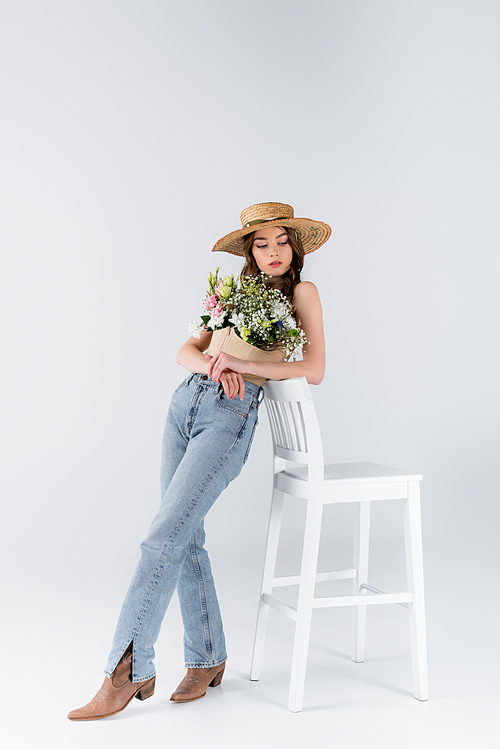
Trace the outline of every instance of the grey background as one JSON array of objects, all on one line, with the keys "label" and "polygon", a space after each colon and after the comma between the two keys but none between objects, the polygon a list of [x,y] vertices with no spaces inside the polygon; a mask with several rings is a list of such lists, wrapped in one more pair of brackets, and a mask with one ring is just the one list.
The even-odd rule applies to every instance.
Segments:
[{"label": "grey background", "polygon": [[[317,283],[323,300],[328,361],[325,380],[313,390],[329,461],[373,460],[423,473],[423,514],[430,652],[436,662],[448,653],[447,679],[458,662],[479,665],[483,646],[489,642],[479,677],[495,687],[490,662],[498,603],[492,592],[498,568],[498,359],[499,47],[500,9],[497,2],[288,2],[32,1],[3,2],[0,11],[0,225],[1,261],[2,533],[4,620],[12,742],[23,722],[12,687],[36,661],[53,696],[48,713],[58,726],[62,715],[96,690],[121,601],[137,558],[139,543],[157,506],[159,445],[170,394],[185,373],[175,362],[175,352],[187,336],[187,322],[198,316],[208,271],[238,272],[237,259],[208,252],[219,237],[238,227],[241,208],[269,199],[293,204],[296,214],[328,221],[333,230],[329,243],[307,259],[304,277]],[[250,649],[270,491],[270,440],[265,415],[244,473],[226,492],[207,519],[209,542],[229,625],[242,634],[245,659]],[[374,516],[375,550],[386,548],[379,567],[390,579],[390,559],[400,559],[398,510],[387,505]],[[352,516],[339,512],[326,535],[321,564],[335,564],[350,540]],[[169,616],[159,653],[176,664],[165,694],[183,670],[176,604]],[[294,567],[293,546],[299,535],[300,510],[287,525],[283,556]],[[450,694],[436,667],[430,694]],[[43,723],[48,711],[30,705]],[[241,678],[249,662],[242,657]]]}]

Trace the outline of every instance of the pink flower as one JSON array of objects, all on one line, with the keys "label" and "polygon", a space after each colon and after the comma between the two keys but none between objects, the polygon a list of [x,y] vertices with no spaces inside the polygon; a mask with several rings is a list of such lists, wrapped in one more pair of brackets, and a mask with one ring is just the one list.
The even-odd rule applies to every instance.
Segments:
[{"label": "pink flower", "polygon": [[217,304],[217,299],[215,295],[211,295],[206,299],[205,306],[206,309],[209,310],[213,309]]},{"label": "pink flower", "polygon": [[219,317],[222,311],[220,304],[218,304],[214,307],[213,308],[211,314],[212,317]]}]

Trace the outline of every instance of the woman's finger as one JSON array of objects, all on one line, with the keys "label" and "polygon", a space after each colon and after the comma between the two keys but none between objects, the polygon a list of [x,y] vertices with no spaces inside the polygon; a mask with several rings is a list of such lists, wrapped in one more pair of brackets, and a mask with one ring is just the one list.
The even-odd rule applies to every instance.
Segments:
[{"label": "woman's finger", "polygon": [[217,382],[219,382],[223,371],[227,369],[225,361],[224,355],[220,355],[212,370],[212,378]]},{"label": "woman's finger", "polygon": [[224,384],[224,389],[226,394],[228,398],[232,398],[232,384],[231,379],[229,375],[229,373],[225,372],[221,374],[221,380]]},{"label": "woman's finger", "polygon": [[214,366],[216,357],[209,357],[206,353],[205,356],[209,361],[208,364],[208,375],[211,377]]},{"label": "woman's finger", "polygon": [[215,382],[220,383],[220,378],[222,373],[225,368],[223,360],[223,355],[219,352],[209,364],[209,373],[212,378]]},{"label": "woman's finger", "polygon": [[221,373],[221,381],[223,385],[224,391],[227,397],[233,399],[235,394],[234,381],[233,383],[232,373],[228,372]]},{"label": "woman's finger", "polygon": [[230,391],[231,393],[230,398],[233,399],[235,398],[238,392],[239,388],[235,375],[233,372],[229,372],[229,377],[231,385]]},{"label": "woman's finger", "polygon": [[208,368],[208,375],[213,378],[214,370],[217,370],[216,375],[218,379],[217,381],[220,381],[220,375],[224,367],[221,368],[220,365],[221,352],[218,352],[214,357],[210,357]]},{"label": "woman's finger", "polygon": [[237,391],[234,396],[239,395],[241,401],[242,400],[243,400],[245,389],[245,382],[241,374],[237,373],[236,377],[237,379]]}]

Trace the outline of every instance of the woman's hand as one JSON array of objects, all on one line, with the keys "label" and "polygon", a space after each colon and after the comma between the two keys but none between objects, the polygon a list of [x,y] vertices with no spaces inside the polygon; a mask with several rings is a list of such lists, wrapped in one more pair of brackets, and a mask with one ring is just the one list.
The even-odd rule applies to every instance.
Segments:
[{"label": "woman's hand", "polygon": [[208,372],[209,376],[218,384],[221,380],[221,374],[226,370],[230,370],[235,373],[243,374],[246,362],[222,351],[220,351],[209,361]]},{"label": "woman's hand", "polygon": [[[245,383],[240,373],[234,369],[229,360],[235,363],[243,362],[236,358],[220,352],[214,357],[206,356],[208,363],[208,375],[217,383],[222,385],[226,396],[233,400],[238,394],[242,401],[245,389]],[[221,362],[222,357],[226,358]],[[216,374],[214,368],[217,367]],[[240,371],[243,372],[243,367]]]}]

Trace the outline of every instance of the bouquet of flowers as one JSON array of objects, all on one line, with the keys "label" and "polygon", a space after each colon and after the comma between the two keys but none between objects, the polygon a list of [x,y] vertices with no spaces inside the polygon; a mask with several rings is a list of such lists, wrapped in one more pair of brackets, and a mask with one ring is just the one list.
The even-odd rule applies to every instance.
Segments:
[{"label": "bouquet of flowers", "polygon": [[286,298],[282,292],[266,283],[272,277],[263,273],[259,276],[240,276],[236,283],[233,275],[222,278],[218,277],[219,267],[214,274],[208,273],[209,288],[204,303],[205,314],[201,315],[201,325],[193,321],[189,325],[189,330],[193,336],[199,338],[202,329],[218,330],[231,327],[242,340],[265,351],[282,349],[287,358],[300,352],[307,341],[305,334],[295,319],[291,302]]}]

